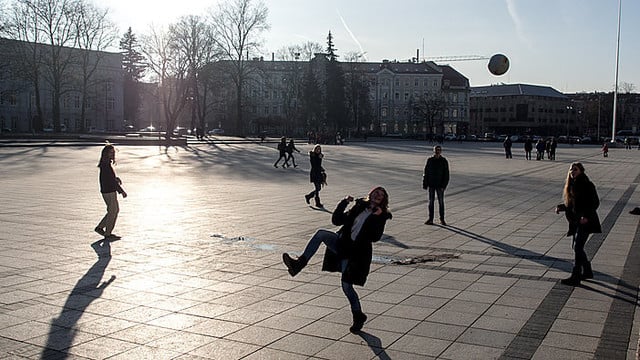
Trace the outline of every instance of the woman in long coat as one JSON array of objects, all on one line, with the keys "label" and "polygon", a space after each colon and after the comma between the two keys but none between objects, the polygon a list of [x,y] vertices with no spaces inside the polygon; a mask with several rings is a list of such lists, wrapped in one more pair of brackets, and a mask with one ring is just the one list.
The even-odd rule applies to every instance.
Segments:
[{"label": "woman in long coat", "polygon": [[323,207],[323,205],[320,201],[319,193],[322,188],[322,185],[325,184],[325,171],[322,165],[322,160],[324,156],[320,145],[316,144],[313,149],[313,150],[309,152],[310,164],[311,164],[310,177],[310,182],[314,184],[314,190],[309,193],[305,195],[305,200],[307,204],[311,204],[310,203],[311,198],[315,198],[315,205],[318,207]]},{"label": "woman in long coat", "polygon": [[322,243],[326,245],[327,249],[324,256],[322,271],[342,272],[341,281],[343,292],[349,301],[353,317],[353,324],[349,331],[356,332],[361,329],[367,317],[362,311],[358,295],[352,285],[364,286],[369,272],[372,259],[372,243],[379,241],[384,231],[386,221],[392,217],[388,207],[389,199],[388,194],[383,187],[376,187],[369,192],[367,197],[355,200],[355,204],[346,212],[347,205],[355,199],[351,196],[346,196],[337,206],[332,215],[332,224],[341,227],[337,232],[319,229],[309,241],[302,255],[296,259],[291,258],[287,253],[283,253],[283,261],[292,277],[303,269]]},{"label": "woman in long coat", "polygon": [[572,236],[575,261],[571,277],[561,280],[563,284],[574,286],[579,285],[581,280],[593,278],[592,268],[584,249],[585,244],[590,234],[595,233],[599,233],[602,231],[600,221],[596,211],[599,206],[599,198],[595,186],[585,173],[584,167],[579,161],[571,164],[564,187],[563,194],[564,202],[556,207],[556,213],[564,211],[569,224],[567,236]]}]

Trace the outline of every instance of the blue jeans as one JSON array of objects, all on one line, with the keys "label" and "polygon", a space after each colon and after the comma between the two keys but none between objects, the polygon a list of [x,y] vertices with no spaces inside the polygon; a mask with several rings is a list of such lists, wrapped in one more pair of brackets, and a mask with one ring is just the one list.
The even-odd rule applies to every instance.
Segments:
[{"label": "blue jeans", "polygon": [[433,220],[434,216],[434,203],[436,192],[437,194],[437,198],[439,206],[439,215],[441,220],[444,220],[445,209],[444,204],[444,188],[440,188],[428,187],[428,194],[429,200],[428,209],[429,213],[428,216],[428,220]]},{"label": "blue jeans", "polygon": [[[339,239],[339,235],[332,231],[320,229],[313,236],[309,241],[302,255],[309,261],[317,251],[322,243],[324,243],[329,251],[337,253],[337,244]],[[350,304],[352,312],[361,312],[361,306],[358,295],[353,286],[354,285],[341,280],[342,289]],[[341,259],[341,271],[344,272],[348,263],[348,259]]]}]

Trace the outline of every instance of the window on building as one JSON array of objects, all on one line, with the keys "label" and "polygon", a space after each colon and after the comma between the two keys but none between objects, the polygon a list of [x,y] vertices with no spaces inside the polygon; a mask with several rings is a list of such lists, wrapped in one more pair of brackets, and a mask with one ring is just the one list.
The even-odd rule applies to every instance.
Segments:
[{"label": "window on building", "polygon": [[74,107],[77,109],[81,108],[80,107],[80,95],[74,95]]},{"label": "window on building", "polygon": [[381,110],[381,116],[384,118],[386,118],[388,114],[387,115],[388,111],[387,107],[382,107]]},{"label": "window on building", "polygon": [[105,90],[108,94],[109,93],[111,92],[113,88],[113,84],[111,80],[107,80],[105,83]]},{"label": "window on building", "polygon": [[398,87],[400,86],[400,83],[399,78],[396,78],[395,81],[395,86]]},{"label": "window on building", "polygon": [[414,80],[414,86],[417,87],[419,86],[419,80],[420,79],[416,78]]},{"label": "window on building", "polygon": [[452,116],[453,118],[457,118],[458,116],[458,111],[457,109],[453,109],[452,112]]},{"label": "window on building", "polygon": [[264,114],[262,115],[268,115],[269,113],[269,108],[270,107],[266,106],[264,108]]},{"label": "window on building", "polygon": [[404,101],[408,101],[409,99],[409,92],[405,92],[404,95]]},{"label": "window on building", "polygon": [[399,92],[395,92],[395,95],[394,96],[395,100],[399,100],[400,98],[400,96]]}]

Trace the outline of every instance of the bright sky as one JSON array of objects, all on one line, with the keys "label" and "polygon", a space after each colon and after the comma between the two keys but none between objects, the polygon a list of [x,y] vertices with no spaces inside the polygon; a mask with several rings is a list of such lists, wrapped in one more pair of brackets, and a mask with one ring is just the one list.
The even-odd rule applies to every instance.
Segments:
[{"label": "bright sky", "polygon": [[[618,11],[618,0],[403,0],[396,3],[385,0],[331,0],[317,1],[295,0],[263,0],[269,11],[268,21],[271,29],[264,33],[264,53],[255,55],[270,59],[272,53],[284,47],[309,41],[319,42],[325,47],[328,30],[332,32],[338,55],[348,52],[364,52],[368,61],[379,62],[384,59],[404,61],[416,56],[416,50],[420,49],[420,57],[479,55],[488,57],[498,52],[507,55],[511,64],[509,71],[503,76],[492,76],[486,68],[488,60],[458,62],[442,61],[437,63],[451,65],[469,79],[472,87],[500,83],[524,83],[550,86],[562,92],[613,91],[615,82],[616,46]],[[208,9],[216,6],[222,0],[191,0],[169,1],[145,0],[109,0],[104,2],[123,33],[130,25],[136,35],[147,33],[151,22],[157,25],[170,23],[185,15],[205,15]],[[619,84],[625,82],[635,84],[635,92],[640,92],[640,0],[622,0],[619,73]]]}]

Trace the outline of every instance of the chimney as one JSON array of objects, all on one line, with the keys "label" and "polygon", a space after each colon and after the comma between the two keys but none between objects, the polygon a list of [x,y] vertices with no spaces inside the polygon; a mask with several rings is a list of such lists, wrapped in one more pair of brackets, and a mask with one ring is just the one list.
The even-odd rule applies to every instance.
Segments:
[{"label": "chimney", "polygon": [[419,51],[421,50],[417,49],[416,50],[416,59],[418,63],[420,62]]}]

